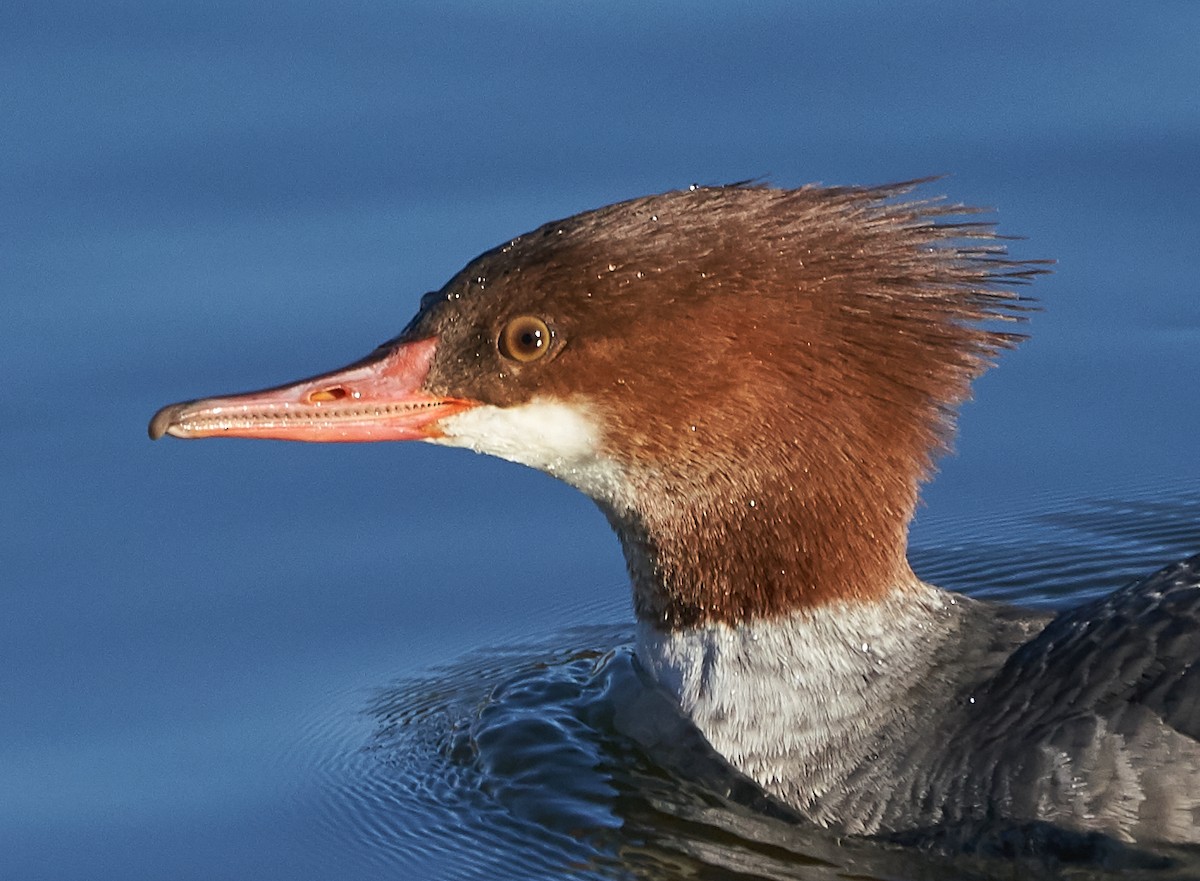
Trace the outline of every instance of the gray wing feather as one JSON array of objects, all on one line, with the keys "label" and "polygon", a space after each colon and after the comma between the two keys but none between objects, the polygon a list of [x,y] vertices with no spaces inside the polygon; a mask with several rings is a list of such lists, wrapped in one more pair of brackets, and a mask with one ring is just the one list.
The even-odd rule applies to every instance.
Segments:
[{"label": "gray wing feather", "polygon": [[1054,619],[1038,636],[1016,650],[998,672],[968,697],[967,719],[961,742],[972,746],[942,768],[966,779],[938,781],[948,788],[974,790],[975,803],[1006,816],[1033,817],[1126,839],[1200,842],[1200,637],[1200,558],[1199,554]]}]

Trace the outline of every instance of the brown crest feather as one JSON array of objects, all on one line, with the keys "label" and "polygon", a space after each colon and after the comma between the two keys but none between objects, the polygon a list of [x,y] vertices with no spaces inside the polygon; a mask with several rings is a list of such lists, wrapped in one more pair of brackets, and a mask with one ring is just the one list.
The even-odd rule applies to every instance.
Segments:
[{"label": "brown crest feather", "polygon": [[974,378],[1023,336],[994,326],[1023,320],[1032,303],[1013,289],[1046,271],[1044,262],[1011,260],[991,223],[973,219],[980,211],[938,199],[904,200],[922,180],[884,186],[780,189],[753,184],[672,192],[619,203],[547,225],[475,260],[445,290],[469,305],[486,290],[487,315],[494,324],[520,311],[537,313],[554,328],[562,347],[556,358],[530,369],[499,369],[481,381],[471,362],[488,356],[494,326],[442,327],[444,334],[474,333],[475,359],[442,367],[444,386],[502,406],[540,395],[585,401],[601,416],[607,453],[629,474],[630,492],[597,499],[622,539],[633,579],[638,614],[672,628],[774,615],[837,600],[868,600],[912,582],[904,551],[919,486],[952,434],[954,413]]}]

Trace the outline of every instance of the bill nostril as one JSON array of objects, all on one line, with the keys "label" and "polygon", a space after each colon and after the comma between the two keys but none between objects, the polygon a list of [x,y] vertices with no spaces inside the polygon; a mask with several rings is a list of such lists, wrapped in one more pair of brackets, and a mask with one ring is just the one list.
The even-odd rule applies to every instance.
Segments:
[{"label": "bill nostril", "polygon": [[335,401],[343,399],[351,396],[351,392],[342,385],[317,390],[312,392],[308,396],[308,402],[313,403]]}]

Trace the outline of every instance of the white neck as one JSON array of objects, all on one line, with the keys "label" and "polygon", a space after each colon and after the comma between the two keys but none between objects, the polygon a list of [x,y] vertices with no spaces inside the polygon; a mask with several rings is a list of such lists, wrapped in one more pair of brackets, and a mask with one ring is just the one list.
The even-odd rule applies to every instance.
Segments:
[{"label": "white neck", "polygon": [[822,822],[825,798],[869,757],[881,735],[890,739],[907,732],[904,693],[924,682],[941,634],[955,629],[948,621],[961,599],[918,581],[876,603],[840,603],[777,618],[736,625],[712,624],[684,631],[663,632],[645,620],[638,623],[637,657],[657,682],[676,698],[681,708],[720,754],[771,794]]}]

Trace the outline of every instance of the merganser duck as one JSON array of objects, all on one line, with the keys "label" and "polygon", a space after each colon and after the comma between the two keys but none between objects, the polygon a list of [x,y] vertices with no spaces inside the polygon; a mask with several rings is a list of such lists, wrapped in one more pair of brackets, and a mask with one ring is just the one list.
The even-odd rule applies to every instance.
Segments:
[{"label": "merganser duck", "polygon": [[1010,289],[1044,269],[1008,259],[991,226],[940,200],[905,201],[912,184],[867,188],[698,187],[635,199],[548,224],[481,255],[423,303],[402,334],[345,369],[261,392],[173,404],[156,413],[150,437],[245,437],[313,441],[420,440],[487,453],[540,469],[582,490],[601,507],[620,540],[632,582],[639,662],[731,766],[813,823],[846,834],[908,833],[1001,822],[1047,826],[1129,842],[1200,842],[1200,555],[1052,619],[941,590],[916,578],[906,559],[907,530],[919,493],[973,379],[1020,336],[987,326],[998,319],[1020,319],[1027,302]]}]

